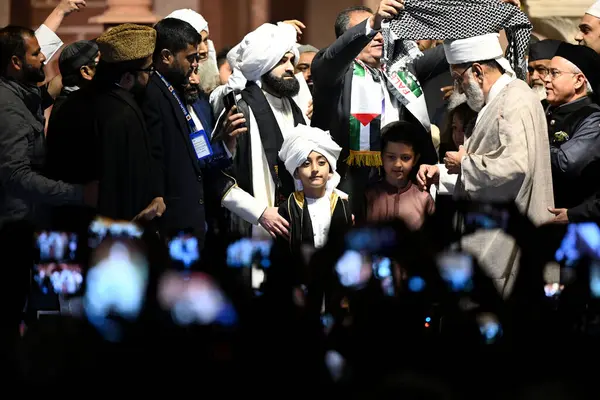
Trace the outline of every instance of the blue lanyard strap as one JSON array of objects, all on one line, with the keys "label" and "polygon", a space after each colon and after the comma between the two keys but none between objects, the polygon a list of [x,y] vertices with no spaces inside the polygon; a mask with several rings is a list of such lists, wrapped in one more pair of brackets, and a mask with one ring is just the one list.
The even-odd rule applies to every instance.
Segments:
[{"label": "blue lanyard strap", "polygon": [[192,133],[194,133],[198,130],[190,114],[185,106],[184,106],[179,97],[176,93],[172,85],[157,71],[155,72],[159,77],[173,96],[179,105],[183,113]]}]

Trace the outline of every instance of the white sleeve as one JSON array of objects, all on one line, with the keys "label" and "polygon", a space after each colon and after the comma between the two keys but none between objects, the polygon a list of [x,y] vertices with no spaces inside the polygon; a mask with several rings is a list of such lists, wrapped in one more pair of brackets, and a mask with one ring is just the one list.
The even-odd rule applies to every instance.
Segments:
[{"label": "white sleeve", "polygon": [[61,39],[52,31],[46,25],[42,24],[35,32],[35,36],[38,41],[40,45],[41,51],[49,62],[53,55],[62,47],[63,43]]},{"label": "white sleeve", "polygon": [[245,88],[247,81],[243,75],[238,69],[234,69],[228,80],[226,84],[219,86],[212,91],[209,97],[209,101],[213,110],[214,115],[220,115],[224,108],[223,99],[227,94],[234,90],[242,90]]},{"label": "white sleeve", "polygon": [[237,186],[238,185],[234,185],[223,198],[221,202],[223,207],[227,208],[230,211],[246,221],[254,225],[258,225],[258,221],[266,209],[267,207],[259,202],[258,200]]},{"label": "white sleeve", "polygon": [[454,192],[457,180],[458,180],[458,174],[449,174],[447,169],[444,164],[438,164],[439,172],[440,170],[439,177],[439,184],[435,186],[437,193],[441,195],[452,195]]}]

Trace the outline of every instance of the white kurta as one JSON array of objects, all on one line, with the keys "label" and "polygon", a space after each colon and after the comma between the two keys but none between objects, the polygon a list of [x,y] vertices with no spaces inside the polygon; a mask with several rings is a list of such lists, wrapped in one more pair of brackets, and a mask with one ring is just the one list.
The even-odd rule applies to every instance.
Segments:
[{"label": "white kurta", "polygon": [[[521,212],[529,217],[532,222],[537,225],[548,221],[551,216],[546,209],[554,204],[547,129],[545,114],[537,97],[524,81],[510,79],[506,74],[492,87],[484,108],[479,114],[476,125],[471,136],[464,142],[467,154],[461,161],[461,169],[454,193],[455,197],[488,202],[514,201]],[[500,291],[506,295],[510,292],[518,268],[519,250],[513,239],[499,230],[481,231],[463,238],[463,247],[476,256],[480,264],[493,279]]]},{"label": "white kurta", "polygon": [[41,49],[42,54],[46,57],[47,61],[51,61],[50,60],[58,50],[62,47],[63,43],[61,39],[51,30],[46,25],[42,24],[35,32],[36,39],[37,39]]},{"label": "white kurta", "polygon": [[[258,126],[252,110],[250,108],[250,140],[252,167],[253,196],[244,191],[236,185],[222,200],[223,206],[251,224],[256,225],[252,233],[253,237],[270,238],[269,234],[257,223],[267,207],[275,207],[275,184],[271,176],[261,139]],[[288,131],[294,128],[294,120],[289,98],[276,97],[263,91],[282,133],[284,140]],[[307,126],[309,122],[305,115],[305,119]]]}]

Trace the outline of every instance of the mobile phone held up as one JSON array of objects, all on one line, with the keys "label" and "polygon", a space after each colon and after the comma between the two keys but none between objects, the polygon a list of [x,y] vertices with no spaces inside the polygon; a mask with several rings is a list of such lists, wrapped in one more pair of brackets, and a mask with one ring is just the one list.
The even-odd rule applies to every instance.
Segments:
[{"label": "mobile phone held up", "polygon": [[[232,91],[225,96],[223,100],[226,114],[227,114],[235,105],[237,110],[236,113],[240,113],[241,112],[238,107],[238,93],[234,91]],[[247,127],[246,123],[238,125],[237,128],[242,128]]]},{"label": "mobile phone held up", "polygon": [[42,231],[35,234],[35,242],[37,253],[36,261],[33,267],[33,279],[43,294],[53,293],[67,295],[74,295],[80,292],[83,282],[83,270],[81,261],[81,257],[78,252],[78,235],[73,233],[58,231]]}]

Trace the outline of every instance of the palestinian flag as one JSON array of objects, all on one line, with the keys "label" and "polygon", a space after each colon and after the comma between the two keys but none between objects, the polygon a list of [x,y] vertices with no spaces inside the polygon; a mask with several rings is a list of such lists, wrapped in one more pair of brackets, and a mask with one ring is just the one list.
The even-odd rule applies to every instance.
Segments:
[{"label": "palestinian flag", "polygon": [[348,165],[367,166],[377,167],[382,165],[380,150],[380,138],[381,120],[385,105],[385,99],[380,79],[374,81],[372,72],[361,63],[355,61],[352,84],[351,103],[349,126],[350,144],[350,155],[346,161]]}]

